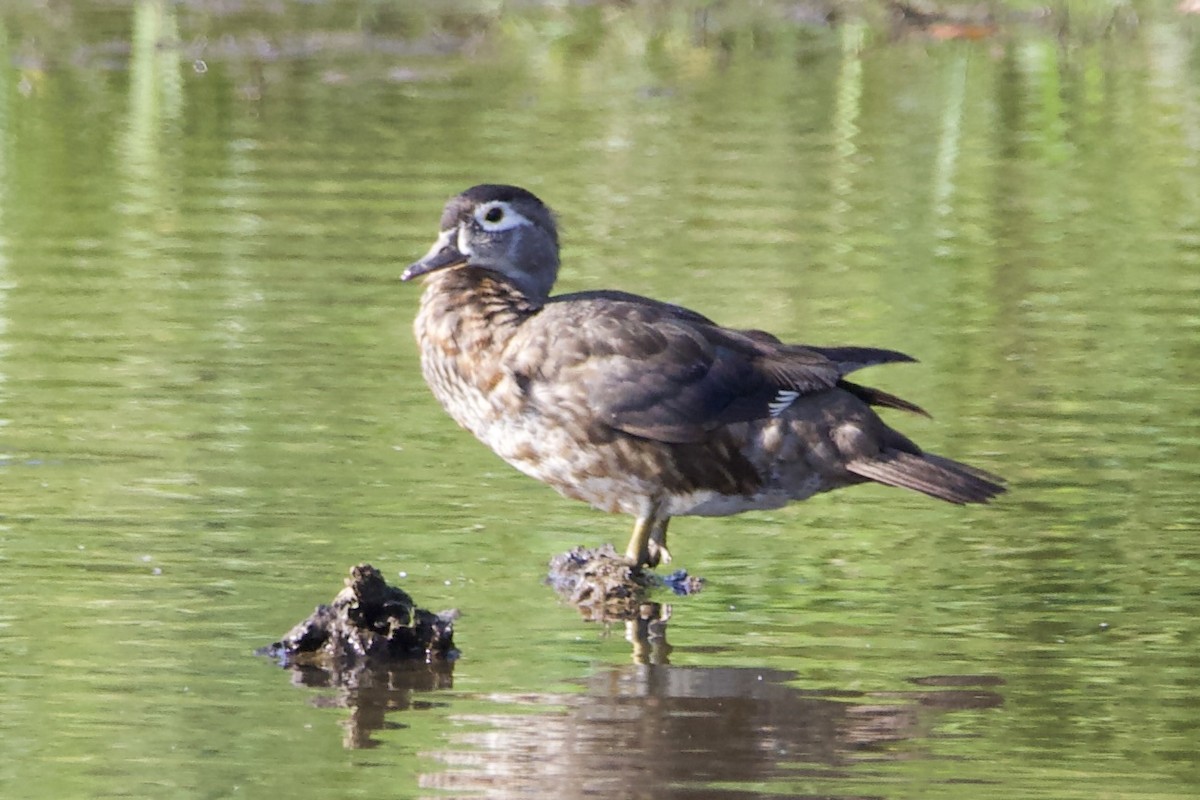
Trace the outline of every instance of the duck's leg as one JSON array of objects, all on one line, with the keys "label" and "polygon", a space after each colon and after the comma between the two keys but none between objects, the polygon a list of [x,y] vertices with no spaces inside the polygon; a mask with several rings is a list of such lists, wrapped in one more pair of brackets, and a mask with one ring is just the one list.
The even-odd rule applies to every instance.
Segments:
[{"label": "duck's leg", "polygon": [[655,567],[661,564],[669,564],[672,559],[671,555],[666,545],[667,529],[671,517],[663,517],[655,520],[650,532],[648,548],[651,561],[650,566]]},{"label": "duck's leg", "polygon": [[654,519],[652,515],[645,515],[637,518],[625,555],[630,560],[634,562],[635,566],[650,565],[650,542]]},{"label": "duck's leg", "polygon": [[639,566],[656,567],[660,562],[669,563],[671,558],[666,548],[666,530],[670,517],[662,517],[657,514],[657,507],[648,513],[637,518],[631,538],[626,551],[626,557]]}]

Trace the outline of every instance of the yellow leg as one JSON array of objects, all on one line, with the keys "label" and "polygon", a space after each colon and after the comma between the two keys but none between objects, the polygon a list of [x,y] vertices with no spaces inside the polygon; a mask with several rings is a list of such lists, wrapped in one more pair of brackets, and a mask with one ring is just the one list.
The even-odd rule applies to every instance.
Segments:
[{"label": "yellow leg", "polygon": [[666,534],[669,517],[661,518],[653,516],[638,517],[626,551],[626,557],[639,566],[655,567],[662,563],[669,563],[672,557],[666,547]]},{"label": "yellow leg", "polygon": [[671,518],[667,517],[655,521],[652,527],[648,544],[651,561],[651,566],[657,566],[661,563],[668,564],[673,560],[666,545],[667,533],[667,526]]},{"label": "yellow leg", "polygon": [[626,550],[626,557],[638,566],[650,564],[650,542],[652,531],[652,519],[648,517],[639,517],[636,521],[632,535]]}]

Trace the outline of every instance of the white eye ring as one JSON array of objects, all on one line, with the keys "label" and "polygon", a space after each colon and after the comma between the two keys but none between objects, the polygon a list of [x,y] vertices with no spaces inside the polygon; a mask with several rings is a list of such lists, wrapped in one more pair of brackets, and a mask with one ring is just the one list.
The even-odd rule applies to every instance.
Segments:
[{"label": "white eye ring", "polygon": [[502,201],[492,201],[481,205],[474,211],[474,217],[482,229],[489,232],[499,232],[511,229],[524,224],[529,224],[529,220],[513,209],[509,203]]}]

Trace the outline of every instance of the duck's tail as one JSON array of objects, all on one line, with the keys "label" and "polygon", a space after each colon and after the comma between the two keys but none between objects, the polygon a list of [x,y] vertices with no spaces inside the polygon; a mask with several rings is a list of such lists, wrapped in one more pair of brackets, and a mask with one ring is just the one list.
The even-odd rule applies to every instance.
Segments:
[{"label": "duck's tail", "polygon": [[914,490],[935,498],[956,504],[985,503],[1006,491],[1002,478],[986,471],[944,457],[922,452],[908,452],[887,447],[872,458],[853,461],[845,466],[853,474],[883,484]]}]

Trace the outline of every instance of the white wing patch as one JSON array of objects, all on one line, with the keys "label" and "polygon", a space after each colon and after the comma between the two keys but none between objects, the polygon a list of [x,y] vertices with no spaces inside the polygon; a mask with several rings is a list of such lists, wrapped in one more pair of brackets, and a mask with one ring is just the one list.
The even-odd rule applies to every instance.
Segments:
[{"label": "white wing patch", "polygon": [[800,396],[800,392],[792,390],[780,390],[775,397],[768,405],[769,412],[772,417],[777,417],[785,411]]}]

